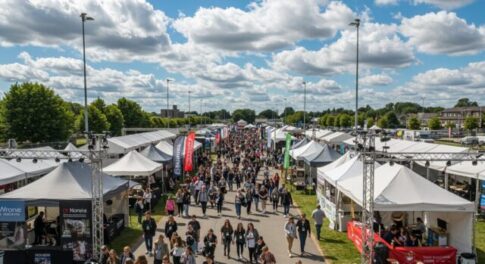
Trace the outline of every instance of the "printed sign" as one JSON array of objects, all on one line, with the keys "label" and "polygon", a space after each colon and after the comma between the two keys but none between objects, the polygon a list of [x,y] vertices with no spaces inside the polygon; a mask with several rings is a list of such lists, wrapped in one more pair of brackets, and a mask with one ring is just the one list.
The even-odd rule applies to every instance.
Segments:
[{"label": "printed sign", "polygon": [[179,177],[182,175],[182,160],[183,150],[185,138],[184,136],[180,136],[176,138],[176,139],[173,146],[174,147],[173,152],[173,170],[174,176]]},{"label": "printed sign", "polygon": [[25,203],[22,201],[0,201],[0,222],[20,222],[25,221]]},{"label": "printed sign", "polygon": [[61,231],[62,236],[61,237],[62,245],[63,249],[68,250],[68,249],[73,251],[73,261],[85,261],[92,257],[92,231],[91,224],[92,226],[91,201],[60,201],[59,205],[60,207],[60,214],[62,226]]}]

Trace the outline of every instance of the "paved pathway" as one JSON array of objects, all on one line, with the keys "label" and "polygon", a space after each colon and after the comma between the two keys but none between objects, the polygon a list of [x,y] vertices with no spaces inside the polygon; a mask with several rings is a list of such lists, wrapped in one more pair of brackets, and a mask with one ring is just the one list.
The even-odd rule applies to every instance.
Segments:
[{"label": "paved pathway", "polygon": [[[219,241],[215,253],[215,257],[216,263],[249,263],[247,247],[244,250],[244,259],[240,261],[237,260],[236,248],[234,244],[231,248],[231,260],[223,255],[223,246],[220,242],[220,228],[225,220],[229,219],[234,228],[241,221],[246,229],[248,223],[252,222],[259,233],[264,239],[271,252],[276,256],[277,263],[288,264],[292,264],[300,260],[305,264],[320,263],[324,263],[324,259],[313,238],[307,238],[305,250],[306,254],[302,257],[295,255],[290,258],[287,252],[287,246],[283,226],[287,219],[283,217],[281,206],[276,214],[272,212],[272,206],[268,203],[267,208],[270,212],[263,214],[259,212],[254,212],[254,203],[252,206],[252,215],[247,215],[244,206],[242,209],[242,214],[241,219],[237,219],[235,212],[234,201],[235,192],[228,192],[225,198],[225,202],[222,217],[217,216],[216,209],[208,209],[208,213],[206,218],[197,218],[201,224],[201,237],[205,235],[211,227],[217,236]],[[178,224],[178,232],[184,239],[187,225],[189,218],[175,218]],[[189,214],[203,215],[200,207],[192,205],[189,210]],[[145,245],[141,244],[135,251],[135,256],[145,254]],[[160,225],[155,238],[162,232],[167,218],[165,217]],[[293,247],[293,252],[299,254],[299,240],[295,240]],[[202,263],[205,258],[199,254],[197,257],[197,263]],[[298,213],[297,208],[291,208],[290,214],[297,215]],[[152,257],[149,257],[149,263],[152,263]]]}]

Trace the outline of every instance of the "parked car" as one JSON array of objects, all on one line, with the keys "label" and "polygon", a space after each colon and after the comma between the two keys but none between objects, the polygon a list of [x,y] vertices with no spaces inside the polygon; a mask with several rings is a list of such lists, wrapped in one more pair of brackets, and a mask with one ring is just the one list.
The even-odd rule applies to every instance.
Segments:
[{"label": "parked car", "polygon": [[479,139],[475,136],[467,136],[463,138],[460,141],[461,144],[464,145],[478,145],[479,143]]}]

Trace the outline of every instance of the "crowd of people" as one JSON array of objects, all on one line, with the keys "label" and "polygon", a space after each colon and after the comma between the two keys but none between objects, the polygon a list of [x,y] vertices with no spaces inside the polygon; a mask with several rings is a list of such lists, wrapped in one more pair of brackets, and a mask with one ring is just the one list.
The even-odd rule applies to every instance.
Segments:
[{"label": "crowd of people", "polygon": [[[203,231],[199,219],[208,219],[208,210],[215,210],[218,217],[230,217],[223,214],[225,204],[234,203],[234,217],[239,220],[243,218],[251,215],[279,214],[279,208],[282,207],[282,216],[289,219],[282,228],[288,243],[288,253],[293,256],[292,248],[293,240],[298,238],[300,242],[300,254],[304,255],[306,239],[310,234],[310,224],[303,213],[297,220],[289,214],[290,208],[293,203],[292,196],[284,184],[280,184],[280,177],[278,173],[271,173],[270,167],[277,164],[278,155],[265,148],[265,140],[260,139],[255,130],[246,130],[233,133],[219,144],[214,161],[207,153],[198,157],[198,171],[191,177],[186,174],[173,195],[169,196],[165,204],[168,219],[165,223],[164,232],[153,241],[158,226],[147,209],[146,200],[141,198],[135,206],[139,215],[138,220],[143,229],[147,256],[153,257],[155,264],[164,263],[184,264],[207,263],[214,263],[216,249],[220,244],[225,258],[232,258],[249,263],[276,263],[276,258],[265,241],[261,230],[257,230],[251,220],[246,224],[225,219],[222,227],[218,230],[208,229]],[[117,252],[106,250],[106,264],[126,264],[135,259],[128,247],[119,257],[115,257]],[[184,218],[188,220],[185,232],[180,231],[176,218]],[[203,262],[197,262],[196,257],[200,254],[205,258]],[[146,263],[146,256],[144,261],[137,258],[136,263]],[[228,202],[228,192],[235,192]],[[261,181],[257,181],[258,174],[263,176]]]}]

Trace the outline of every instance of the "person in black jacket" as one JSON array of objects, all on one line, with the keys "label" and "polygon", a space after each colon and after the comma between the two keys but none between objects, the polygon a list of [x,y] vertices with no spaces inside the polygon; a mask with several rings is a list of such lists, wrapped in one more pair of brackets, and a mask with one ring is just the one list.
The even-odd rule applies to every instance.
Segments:
[{"label": "person in black jacket", "polygon": [[305,213],[301,213],[301,218],[297,221],[296,225],[300,242],[300,246],[301,254],[302,256],[305,252],[304,249],[307,236],[307,233],[309,237],[311,233],[310,228],[310,223],[308,219],[306,219],[306,217]]},{"label": "person in black jacket", "polygon": [[[170,216],[168,220],[165,225],[165,235],[171,242],[172,234],[176,232],[177,232],[177,224],[175,221],[173,216]],[[171,248],[173,247],[172,241],[170,244]]]},{"label": "person in black jacket", "polygon": [[102,252],[99,262],[101,264],[107,264],[107,261],[109,257],[109,249],[106,245],[102,245],[101,248],[101,254]]},{"label": "person in black jacket", "polygon": [[34,245],[36,245],[41,244],[42,240],[42,238],[45,234],[45,224],[44,213],[45,212],[41,211],[34,221],[34,232],[35,236]]},{"label": "person in black jacket", "polygon": [[146,248],[147,250],[146,255],[153,256],[152,252],[153,238],[155,236],[156,228],[157,230],[157,225],[155,221],[151,216],[150,210],[145,213],[145,218],[142,223],[142,227],[143,229]]}]

